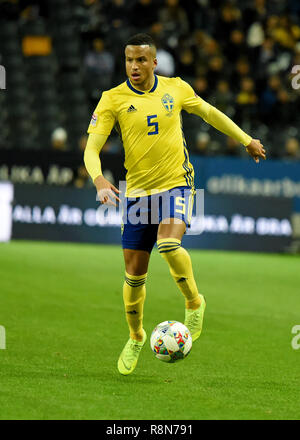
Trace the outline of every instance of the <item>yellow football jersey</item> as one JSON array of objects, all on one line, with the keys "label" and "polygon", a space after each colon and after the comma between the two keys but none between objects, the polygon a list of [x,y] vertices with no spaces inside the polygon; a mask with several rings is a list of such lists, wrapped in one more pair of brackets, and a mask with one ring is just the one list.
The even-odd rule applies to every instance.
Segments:
[{"label": "yellow football jersey", "polygon": [[[194,187],[194,170],[189,158],[187,147],[182,129],[181,114],[182,110],[199,115],[205,119],[205,115],[209,113],[210,105],[196,94],[190,85],[178,77],[170,78],[154,75],[155,81],[150,91],[141,91],[134,88],[129,79],[125,82],[116,87],[104,92],[95,110],[87,132],[109,135],[115,125],[121,137],[125,152],[125,161],[124,165],[127,171],[126,177],[127,187],[126,196],[143,196],[170,189],[179,186],[187,186]],[[248,142],[250,138],[231,121],[227,118],[239,133],[239,138],[243,141]]]},{"label": "yellow football jersey", "polygon": [[199,101],[191,87],[179,78],[167,78],[155,75],[155,81],[151,90],[143,92],[134,88],[129,80],[110,90],[103,93],[94,113],[87,132],[109,135],[115,125],[122,139],[125,152],[125,161],[127,189],[126,196],[140,196],[173,188],[179,186],[194,186],[194,173],[193,166],[189,161],[189,157],[181,125],[181,109],[192,111],[193,101]]}]

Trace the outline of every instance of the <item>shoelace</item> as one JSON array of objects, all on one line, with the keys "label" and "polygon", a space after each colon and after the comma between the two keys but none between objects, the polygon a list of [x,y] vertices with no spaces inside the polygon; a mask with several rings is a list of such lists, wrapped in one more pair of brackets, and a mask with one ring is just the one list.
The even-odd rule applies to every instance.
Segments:
[{"label": "shoelace", "polygon": [[131,360],[135,358],[135,354],[136,356],[139,352],[141,348],[141,346],[136,344],[137,343],[131,342],[131,347],[130,347],[133,351],[135,353],[129,352],[127,352],[126,355],[126,360]]},{"label": "shoelace", "polygon": [[189,325],[192,325],[197,322],[197,321],[199,317],[197,313],[194,313],[190,315],[188,319],[189,323]]}]

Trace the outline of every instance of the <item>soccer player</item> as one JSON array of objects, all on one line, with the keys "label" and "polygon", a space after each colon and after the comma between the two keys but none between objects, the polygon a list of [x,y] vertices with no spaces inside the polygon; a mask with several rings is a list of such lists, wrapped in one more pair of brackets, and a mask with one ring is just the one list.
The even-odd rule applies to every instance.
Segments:
[{"label": "soccer player", "polygon": [[[201,334],[206,303],[204,296],[200,294],[194,278],[190,255],[181,245],[182,238],[190,224],[194,190],[194,170],[190,161],[181,125],[180,111],[184,110],[199,116],[220,131],[242,143],[257,163],[260,158],[266,159],[265,150],[259,140],[253,139],[239,128],[232,120],[195,94],[191,86],[180,78],[167,78],[155,75],[154,71],[157,65],[155,43],[148,34],[137,34],[129,39],[125,47],[126,72],[128,79],[116,87],[104,92],[94,112],[88,130],[89,136],[84,155],[85,165],[96,187],[100,202],[116,206],[116,201],[120,202],[119,190],[102,175],[99,154],[113,128],[117,127],[123,142],[125,153],[127,211],[123,215],[125,220],[122,226],[122,243],[125,265],[125,280],[123,286],[123,297],[130,336],[118,360],[118,369],[121,374],[128,375],[135,369],[140,352],[146,340],[146,334],[143,328],[143,309],[146,293],[146,282],[149,259],[153,247],[156,242],[160,254],[168,265],[171,274],[185,299],[185,325],[189,328],[194,342]],[[146,202],[146,215],[155,208],[158,219],[158,223],[132,224],[128,214],[131,208],[142,201]],[[169,212],[166,219],[159,203],[151,203],[161,194],[167,195],[177,190],[177,197],[168,197]]]}]

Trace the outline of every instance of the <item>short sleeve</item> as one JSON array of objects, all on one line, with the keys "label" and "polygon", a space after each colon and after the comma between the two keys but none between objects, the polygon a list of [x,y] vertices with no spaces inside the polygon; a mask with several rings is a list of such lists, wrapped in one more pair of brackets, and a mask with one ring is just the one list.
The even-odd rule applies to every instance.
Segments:
[{"label": "short sleeve", "polygon": [[116,120],[115,113],[113,107],[113,103],[111,97],[108,92],[103,92],[102,96],[92,116],[87,132],[89,133],[93,133],[106,135],[110,135],[111,131],[115,124]]}]

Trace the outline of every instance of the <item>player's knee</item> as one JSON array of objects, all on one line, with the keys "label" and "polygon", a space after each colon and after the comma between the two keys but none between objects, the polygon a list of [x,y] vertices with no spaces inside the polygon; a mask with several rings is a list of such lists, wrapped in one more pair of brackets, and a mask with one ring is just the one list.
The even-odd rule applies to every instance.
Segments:
[{"label": "player's knee", "polygon": [[148,267],[144,265],[131,263],[126,265],[126,272],[131,275],[134,276],[143,276],[146,272],[147,274],[147,269]]},{"label": "player's knee", "polygon": [[125,265],[125,269],[127,273],[132,275],[135,276],[143,275],[143,274],[147,273],[150,254],[148,252],[142,251],[128,250],[124,250]]},{"label": "player's knee", "polygon": [[171,238],[163,238],[165,239],[161,239],[157,240],[157,244],[158,250],[162,257],[166,258],[171,254],[181,247],[181,242],[179,239]]}]

